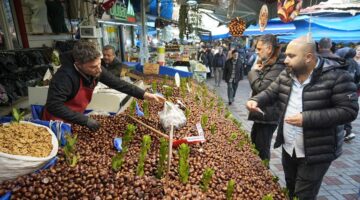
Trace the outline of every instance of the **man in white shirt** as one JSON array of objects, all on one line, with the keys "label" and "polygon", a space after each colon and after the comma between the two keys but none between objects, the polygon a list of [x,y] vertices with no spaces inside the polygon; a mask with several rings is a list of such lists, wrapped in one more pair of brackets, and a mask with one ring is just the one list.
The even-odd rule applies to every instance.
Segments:
[{"label": "man in white shirt", "polygon": [[265,90],[250,99],[247,103],[247,108],[251,111],[255,112],[270,103],[277,102],[281,113],[281,117],[275,144],[275,148],[282,146],[282,162],[285,174],[286,185],[289,190],[290,199],[297,197],[301,200],[315,200],[321,185],[322,180],[332,161],[339,157],[342,152],[343,136],[343,124],[356,119],[359,108],[357,101],[356,86],[347,70],[345,62],[326,59],[317,56],[315,42],[310,38],[303,36],[290,42],[286,51],[286,58],[284,62],[287,67],[271,85]]}]

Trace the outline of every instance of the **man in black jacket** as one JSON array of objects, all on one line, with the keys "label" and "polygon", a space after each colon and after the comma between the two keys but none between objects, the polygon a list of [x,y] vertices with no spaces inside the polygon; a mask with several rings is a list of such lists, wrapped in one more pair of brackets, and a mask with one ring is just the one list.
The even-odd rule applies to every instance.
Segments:
[{"label": "man in black jacket", "polygon": [[208,66],[210,70],[209,77],[212,77],[214,73],[213,71],[213,67],[212,64],[214,55],[213,55],[211,51],[211,47],[210,47],[206,49],[206,55],[208,63],[208,64],[207,68]]},{"label": "man in black jacket", "polygon": [[330,38],[324,37],[325,38],[321,38],[318,44],[318,54],[323,57],[326,58],[339,58],[339,56],[335,54],[331,51],[332,45],[332,40]]},{"label": "man in black jacket", "polygon": [[112,88],[140,99],[145,99],[158,101],[164,101],[165,99],[156,95],[146,92],[140,88],[118,78],[113,75],[103,67],[101,66],[100,53],[92,42],[80,41],[75,44],[75,45],[72,51],[61,55],[61,61],[62,65],[51,81],[48,93],[47,101],[42,116],[43,120],[61,120],[63,121],[87,126],[90,130],[95,131],[100,128],[100,124],[95,120],[83,114],[92,97],[93,90],[99,81]]},{"label": "man in black jacket", "polygon": [[103,56],[103,57],[101,60],[101,65],[106,69],[116,76],[120,78],[122,65],[120,61],[116,56],[114,47],[110,45],[107,45],[103,47],[103,52],[102,50]]},{"label": "man in black jacket", "polygon": [[234,97],[235,97],[239,81],[243,79],[243,64],[244,66],[243,60],[239,58],[239,53],[237,50],[233,50],[232,53],[232,58],[228,59],[225,64],[224,71],[224,79],[227,84],[227,89],[229,104],[230,106],[234,101]]},{"label": "man in black jacket", "polygon": [[223,69],[225,65],[226,59],[226,57],[223,51],[223,48],[221,47],[218,48],[218,53],[214,56],[212,65],[214,69],[215,81],[215,86],[220,87],[220,83],[223,77]]},{"label": "man in black jacket", "polygon": [[[360,67],[356,61],[354,59],[356,53],[355,49],[349,47],[345,47],[336,51],[336,55],[345,60],[348,66],[348,68],[347,69],[350,74],[354,80],[354,82],[357,86],[357,90],[358,89],[360,88]],[[344,140],[345,141],[349,141],[355,138],[355,134],[352,131],[352,124],[350,123],[346,123],[344,126],[345,133]]]},{"label": "man in black jacket", "polygon": [[277,79],[265,90],[253,97],[247,103],[247,108],[254,112],[258,111],[265,106],[274,102],[278,103],[282,114],[275,144],[275,148],[282,146],[282,162],[285,174],[286,183],[291,199],[296,196],[301,200],[315,200],[322,182],[323,177],[327,171],[332,161],[341,155],[342,151],[343,137],[343,124],[354,120],[357,116],[359,107],[357,102],[356,87],[351,76],[346,70],[345,63],[340,63],[336,61],[323,58],[316,56],[316,48],[315,43],[311,38],[304,36],[290,42],[287,48],[285,62],[287,69],[281,73]]},{"label": "man in black jacket", "polygon": [[[256,95],[267,88],[278,76],[285,68],[284,59],[281,55],[281,50],[278,44],[274,35],[267,34],[260,37],[256,45],[256,50],[258,57],[257,62],[254,66],[252,70],[248,74],[248,78],[252,91],[252,96]],[[279,119],[279,110],[275,102],[274,104],[270,104],[263,109],[263,114],[256,112],[250,112],[248,119],[254,121],[251,132],[251,139],[256,148],[259,152],[259,155],[262,160],[270,160],[270,151],[271,141],[273,134],[277,127]]]}]

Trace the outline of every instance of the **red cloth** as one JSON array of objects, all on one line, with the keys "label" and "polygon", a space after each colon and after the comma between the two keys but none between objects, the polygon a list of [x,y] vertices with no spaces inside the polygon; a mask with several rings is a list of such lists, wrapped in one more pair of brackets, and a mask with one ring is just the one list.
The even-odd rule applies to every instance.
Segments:
[{"label": "red cloth", "polygon": [[[92,98],[92,93],[93,95],[94,88],[90,88],[84,87],[82,79],[80,77],[80,86],[78,91],[74,98],[64,103],[69,109],[75,112],[83,113],[90,102]],[[43,113],[42,119],[47,121],[54,120],[60,120],[66,122],[68,122],[67,121],[52,115],[47,111],[46,106]]]}]

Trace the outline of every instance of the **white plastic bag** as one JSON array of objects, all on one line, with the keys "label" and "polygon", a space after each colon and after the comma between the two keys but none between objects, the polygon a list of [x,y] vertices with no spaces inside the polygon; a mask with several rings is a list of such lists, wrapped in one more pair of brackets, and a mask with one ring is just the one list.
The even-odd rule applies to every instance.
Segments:
[{"label": "white plastic bag", "polygon": [[[33,124],[32,125],[46,128],[52,137],[52,142],[53,148],[49,155],[46,157],[41,158],[37,157],[25,156],[17,155],[13,155],[1,152],[0,153],[0,183],[6,180],[14,179],[20,176],[32,173],[44,166],[50,160],[57,155],[58,149],[58,141],[55,135],[48,127],[29,122],[19,122],[23,123]],[[8,124],[3,124],[6,125]]]},{"label": "white plastic bag", "polygon": [[176,129],[178,129],[182,127],[186,124],[186,118],[183,111],[176,105],[170,102],[165,102],[164,109],[163,111],[159,112],[160,120],[160,122],[163,128],[168,131],[170,130],[172,124]]}]

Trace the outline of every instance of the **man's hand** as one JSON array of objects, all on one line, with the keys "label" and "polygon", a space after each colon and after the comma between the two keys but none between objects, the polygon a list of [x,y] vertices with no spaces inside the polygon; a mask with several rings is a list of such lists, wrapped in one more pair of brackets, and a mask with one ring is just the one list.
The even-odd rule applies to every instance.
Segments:
[{"label": "man's hand", "polygon": [[257,112],[261,109],[258,107],[258,103],[256,101],[250,100],[246,103],[246,105],[247,109],[251,112]]},{"label": "man's hand", "polygon": [[160,103],[164,103],[166,100],[164,97],[154,94],[147,92],[145,92],[144,97],[144,99],[151,101],[155,101]]},{"label": "man's hand", "polygon": [[301,113],[291,116],[285,118],[284,121],[289,124],[295,126],[302,127],[303,123],[303,118],[302,113]]},{"label": "man's hand", "polygon": [[262,70],[263,66],[260,64],[258,63],[254,65],[253,69],[256,70]]},{"label": "man's hand", "polygon": [[87,124],[86,125],[89,129],[90,130],[94,132],[98,130],[101,126],[99,122],[89,117],[87,121]]}]

